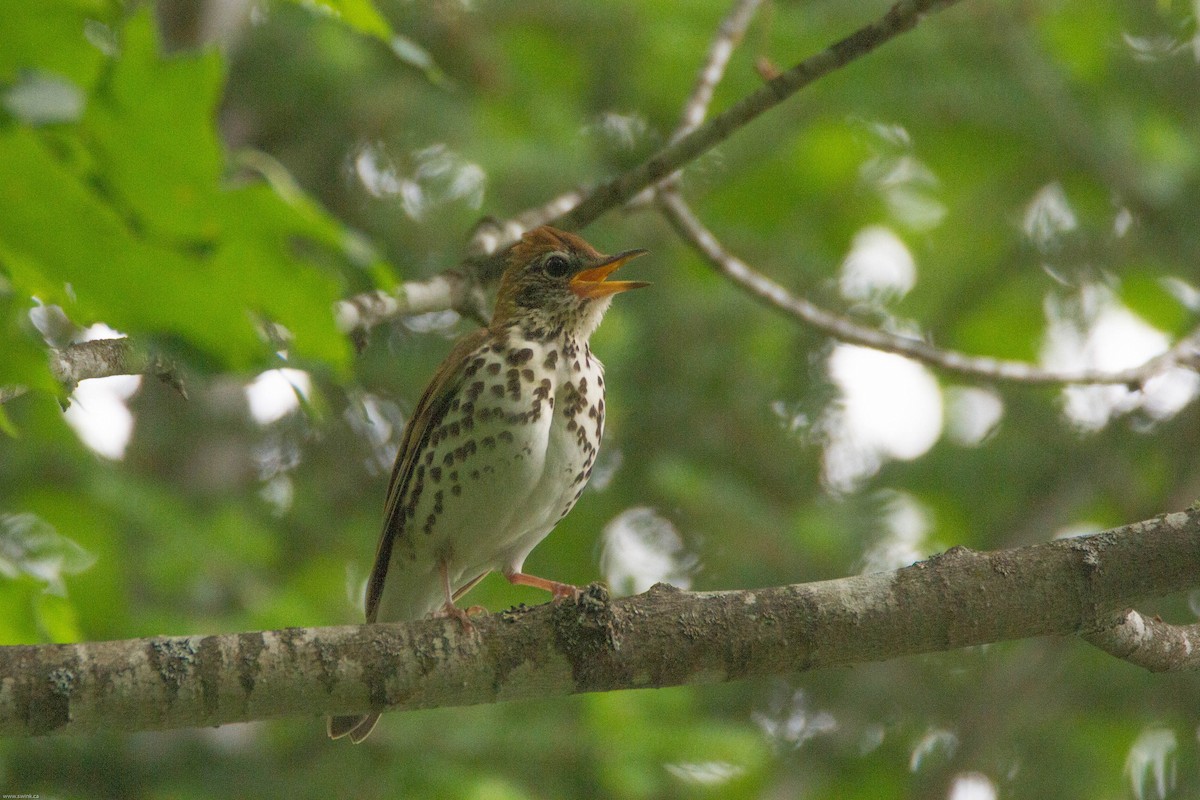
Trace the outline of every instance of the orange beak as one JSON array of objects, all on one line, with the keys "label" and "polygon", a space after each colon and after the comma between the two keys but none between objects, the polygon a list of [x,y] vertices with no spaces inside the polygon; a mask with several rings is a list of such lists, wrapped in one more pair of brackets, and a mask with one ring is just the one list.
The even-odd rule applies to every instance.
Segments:
[{"label": "orange beak", "polygon": [[648,286],[648,282],[634,281],[607,281],[606,278],[625,263],[648,252],[644,249],[634,249],[617,254],[598,265],[581,271],[570,280],[569,289],[582,298],[593,299],[600,298],[633,289]]}]

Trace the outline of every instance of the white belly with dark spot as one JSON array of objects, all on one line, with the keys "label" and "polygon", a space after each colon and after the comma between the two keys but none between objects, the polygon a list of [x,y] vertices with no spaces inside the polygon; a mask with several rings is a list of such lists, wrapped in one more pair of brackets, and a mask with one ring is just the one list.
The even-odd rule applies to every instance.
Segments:
[{"label": "white belly with dark spot", "polygon": [[439,608],[445,599],[437,564],[445,558],[455,591],[489,570],[520,571],[526,556],[573,506],[588,479],[603,430],[603,366],[580,344],[572,355],[561,343],[521,342],[506,356],[486,346],[467,358],[468,372],[463,388],[418,458],[416,469],[422,488],[400,501],[408,510],[404,531],[393,549],[378,620],[417,619]]}]

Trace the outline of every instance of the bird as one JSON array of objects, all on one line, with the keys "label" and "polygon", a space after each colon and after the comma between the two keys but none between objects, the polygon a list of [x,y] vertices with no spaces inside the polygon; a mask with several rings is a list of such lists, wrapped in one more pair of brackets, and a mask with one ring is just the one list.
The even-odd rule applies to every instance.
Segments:
[{"label": "bird", "polygon": [[[522,572],[526,557],[576,504],[591,474],[603,433],[605,412],[603,367],[588,343],[616,294],[649,285],[645,282],[607,279],[616,269],[648,251],[637,248],[606,257],[575,233],[542,226],[525,233],[509,250],[490,324],[462,338],[438,368],[420,398],[404,430],[387,491],[382,530],[365,597],[366,623],[417,620],[432,615],[457,617],[468,629],[472,624],[455,602],[492,571],[499,571],[510,583],[548,590],[555,600],[578,595],[578,587]],[[379,713],[329,717],[328,736],[362,742],[378,723]]]}]

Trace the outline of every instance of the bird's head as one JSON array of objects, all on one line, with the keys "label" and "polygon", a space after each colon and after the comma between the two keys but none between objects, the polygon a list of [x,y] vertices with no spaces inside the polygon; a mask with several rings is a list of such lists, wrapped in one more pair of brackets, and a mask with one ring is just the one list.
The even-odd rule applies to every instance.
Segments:
[{"label": "bird's head", "polygon": [[562,331],[585,340],[594,331],[615,294],[648,285],[644,282],[607,280],[608,276],[628,261],[647,252],[642,249],[628,250],[613,256],[603,255],[577,235],[547,226],[542,226],[528,232],[512,247],[498,293],[492,327],[518,323],[528,332],[550,336]]}]

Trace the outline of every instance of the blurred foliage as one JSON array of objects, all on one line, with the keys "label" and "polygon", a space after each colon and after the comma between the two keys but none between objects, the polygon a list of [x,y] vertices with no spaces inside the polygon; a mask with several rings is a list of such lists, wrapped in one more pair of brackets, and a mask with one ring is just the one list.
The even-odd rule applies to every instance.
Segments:
[{"label": "blurred foliage", "polygon": [[[439,314],[380,328],[356,357],[332,320],[335,299],[451,266],[478,217],[510,215],[632,165],[666,141],[727,2],[498,3],[485,0],[275,3],[86,0],[0,0],[0,382],[33,388],[0,410],[0,642],[73,641],[351,622],[374,547],[389,460],[424,382],[467,324]],[[750,125],[687,170],[686,190],[709,225],[748,262],[816,302],[974,354],[1037,359],[1057,308],[1082,309],[1104,295],[1172,338],[1196,324],[1199,277],[1200,115],[1194,3],[966,0]],[[315,717],[194,732],[0,742],[0,790],[60,797],[870,798],[951,796],[957,780],[984,780],[1003,798],[1197,797],[1200,688],[1193,676],[1152,676],[1072,641],[1029,641],[769,681],[390,715],[364,746],[329,743]],[[608,367],[610,421],[598,477],[575,510],[527,563],[532,572],[581,583],[598,577],[604,527],[631,507],[651,507],[681,538],[696,588],[752,587],[831,578],[957,544],[993,550],[1145,518],[1200,497],[1200,425],[1195,401],[1159,413],[1131,401],[1091,427],[1067,417],[1072,401],[1060,390],[986,386],[1004,413],[978,440],[943,437],[911,461],[881,457],[846,485],[829,480],[843,392],[826,369],[831,343],[749,300],[712,273],[650,209],[609,215],[585,232],[602,249],[651,248],[638,267],[655,288],[620,299],[593,341]],[[65,422],[29,310],[55,303],[80,327],[102,322],[177,355],[190,399],[148,378],[129,402],[135,431],[122,460],[96,456]],[[756,58],[787,67],[883,12],[887,3],[779,2],[760,12],[714,98],[718,110],[759,86]],[[885,227],[911,255],[917,275],[912,291],[852,305],[839,292],[839,271],[860,231]],[[244,389],[260,371],[284,365],[309,372],[314,384],[302,408],[264,425],[250,417]],[[493,609],[544,597],[490,578],[470,598]],[[1144,609],[1178,621],[1195,620],[1196,596]]]}]

